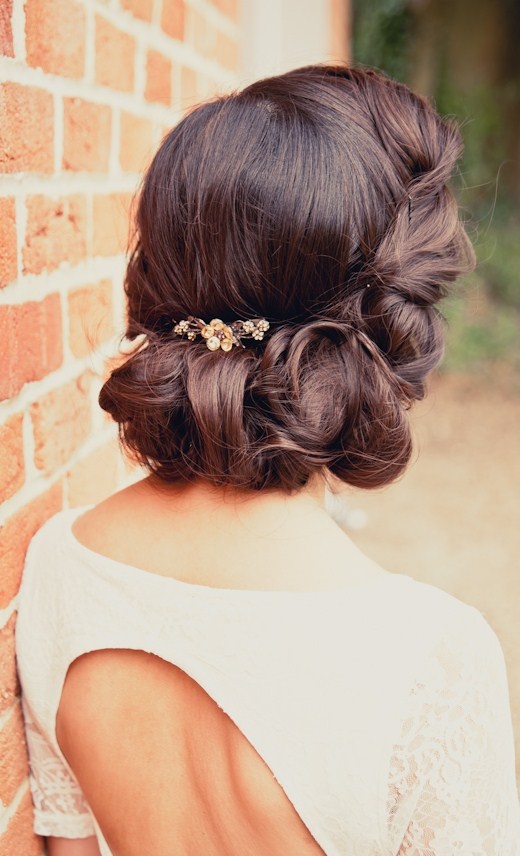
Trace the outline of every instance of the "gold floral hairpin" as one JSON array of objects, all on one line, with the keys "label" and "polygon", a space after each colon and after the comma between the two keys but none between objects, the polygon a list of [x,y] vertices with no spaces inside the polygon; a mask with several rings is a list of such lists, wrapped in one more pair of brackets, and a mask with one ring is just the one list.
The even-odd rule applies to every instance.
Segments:
[{"label": "gold floral hairpin", "polygon": [[180,336],[186,336],[188,340],[193,341],[200,335],[205,341],[207,348],[212,351],[220,349],[226,352],[230,351],[233,346],[245,347],[241,339],[250,338],[260,342],[271,325],[265,318],[259,318],[243,321],[239,319],[227,325],[219,319],[213,319],[208,323],[199,318],[188,316],[188,318],[174,323],[173,332]]}]

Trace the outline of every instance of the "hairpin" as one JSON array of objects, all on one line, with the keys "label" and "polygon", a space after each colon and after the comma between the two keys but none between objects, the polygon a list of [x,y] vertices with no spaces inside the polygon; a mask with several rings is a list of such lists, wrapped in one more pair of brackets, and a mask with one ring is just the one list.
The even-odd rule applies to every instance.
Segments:
[{"label": "hairpin", "polygon": [[271,325],[265,318],[258,318],[247,320],[237,320],[227,325],[219,319],[212,319],[209,323],[189,315],[187,319],[174,322],[173,331],[176,335],[182,336],[186,335],[188,340],[193,341],[200,335],[205,341],[207,348],[212,351],[220,349],[226,352],[230,351],[233,346],[245,347],[241,339],[250,338],[260,342]]}]

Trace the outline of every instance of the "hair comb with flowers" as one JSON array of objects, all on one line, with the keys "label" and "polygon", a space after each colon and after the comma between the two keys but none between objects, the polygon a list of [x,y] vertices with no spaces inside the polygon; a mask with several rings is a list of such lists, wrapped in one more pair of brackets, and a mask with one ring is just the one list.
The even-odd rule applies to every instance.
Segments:
[{"label": "hair comb with flowers", "polygon": [[188,318],[174,323],[173,332],[180,336],[186,336],[188,340],[193,341],[200,335],[205,341],[208,350],[215,351],[220,349],[226,352],[230,351],[233,346],[245,347],[241,339],[250,338],[260,342],[271,325],[265,318],[257,318],[249,320],[237,320],[228,324],[218,319],[214,319],[207,323],[199,318],[188,316]]}]

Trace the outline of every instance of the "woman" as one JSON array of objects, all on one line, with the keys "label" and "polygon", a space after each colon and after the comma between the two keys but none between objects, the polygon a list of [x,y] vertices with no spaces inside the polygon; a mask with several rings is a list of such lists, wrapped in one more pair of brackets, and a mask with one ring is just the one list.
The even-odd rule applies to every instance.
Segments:
[{"label": "woman", "polygon": [[361,554],[324,510],[324,486],[378,487],[399,476],[410,457],[411,441],[405,410],[423,395],[425,377],[441,356],[442,325],[435,305],[458,275],[471,267],[474,260],[447,183],[462,148],[457,130],[418,95],[375,72],[341,67],[308,67],[258,83],[195,109],[165,138],[145,178],[137,214],[137,239],[127,270],[128,336],[137,346],[101,389],[100,404],[118,422],[123,442],[150,475],[93,508],[61,512],[42,528],[30,546],[21,594],[17,641],[38,833],[48,836],[50,856],[203,856],[344,856],[520,854],[520,818],[514,778],[514,751],[504,660],[498,641],[480,613],[434,588],[385,571]]}]

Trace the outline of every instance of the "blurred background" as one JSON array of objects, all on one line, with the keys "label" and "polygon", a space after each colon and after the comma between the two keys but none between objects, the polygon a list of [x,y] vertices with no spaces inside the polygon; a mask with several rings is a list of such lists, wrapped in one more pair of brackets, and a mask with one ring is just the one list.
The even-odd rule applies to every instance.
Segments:
[{"label": "blurred background", "polygon": [[336,513],[362,548],[387,568],[439,586],[481,610],[499,636],[507,660],[520,773],[520,531],[519,510],[520,340],[519,233],[520,209],[520,5],[517,0],[0,0],[0,856],[42,856],[44,842],[32,833],[32,814],[14,650],[18,593],[27,543],[42,523],[59,509],[93,504],[135,477],[118,450],[115,430],[96,405],[99,388],[117,350],[124,323],[123,274],[132,206],[142,173],[164,134],[196,103],[266,75],[313,62],[350,61],[376,66],[433,99],[440,112],[460,121],[467,149],[453,183],[479,260],[476,272],[457,285],[446,302],[447,352],[443,365],[431,380],[429,396],[411,413],[416,448],[410,468],[398,483],[384,490],[364,493],[350,490],[336,500]]},{"label": "blurred background", "polygon": [[455,116],[462,124],[465,143],[465,156],[455,183],[462,206],[467,213],[468,227],[478,253],[479,266],[476,274],[467,280],[445,309],[451,326],[450,347],[445,364],[445,370],[465,370],[517,385],[520,365],[520,240],[520,4],[515,0],[353,0],[352,56],[355,60],[384,68],[389,74],[410,84],[414,89],[432,97],[442,114]]},{"label": "blurred background", "polygon": [[364,549],[392,570],[403,570],[416,578],[433,583],[481,609],[498,634],[507,659],[517,744],[517,769],[520,775],[520,540],[520,188],[520,4],[515,0],[352,0],[350,52],[354,61],[377,66],[431,98],[442,114],[456,117],[462,127],[466,150],[453,184],[478,258],[477,270],[458,284],[443,309],[447,319],[447,351],[443,365],[430,382],[430,396],[412,414],[417,449],[411,467],[401,481],[384,491],[352,497],[354,536]]},{"label": "blurred background", "polygon": [[[245,45],[259,44],[250,69],[246,51],[243,70],[251,78],[322,58],[342,59],[377,67],[432,99],[441,114],[455,118],[461,126],[466,148],[453,184],[478,260],[476,271],[458,283],[442,309],[447,321],[447,348],[443,364],[431,379],[429,395],[411,414],[416,446],[410,469],[397,484],[371,493],[347,491],[337,512],[352,537],[370,555],[386,567],[440,587],[480,609],[498,634],[507,658],[517,746],[517,767],[520,782],[520,437],[520,8],[519,0],[353,0],[326,11],[327,4],[296,4],[277,30],[279,40],[263,39],[253,12],[264,14],[254,2],[246,15],[251,34]],[[335,42],[326,47],[327,27],[332,24]]]}]

